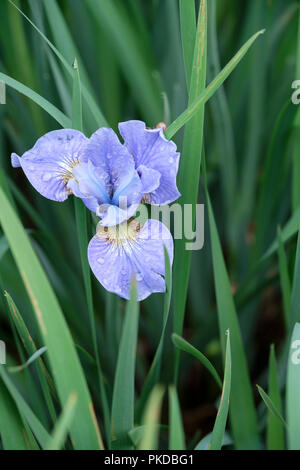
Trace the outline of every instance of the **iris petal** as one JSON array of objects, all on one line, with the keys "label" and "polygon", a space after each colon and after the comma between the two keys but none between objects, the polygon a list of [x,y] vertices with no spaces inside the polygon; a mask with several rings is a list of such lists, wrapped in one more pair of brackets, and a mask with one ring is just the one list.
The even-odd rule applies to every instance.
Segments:
[{"label": "iris petal", "polygon": [[78,190],[73,186],[74,190],[75,190],[74,194],[79,197],[93,197],[97,199],[100,204],[110,203],[110,198],[108,193],[109,189],[109,185],[107,179],[107,175],[103,172],[99,171],[99,169],[93,165],[91,161],[88,161],[88,163],[82,163],[77,166],[73,171],[74,177],[78,184]]},{"label": "iris petal", "polygon": [[69,195],[67,184],[72,175],[73,170],[78,163],[83,160],[83,150],[86,144],[87,139],[81,132],[68,129],[61,129],[46,134],[37,141],[33,148],[25,153],[22,157],[18,157],[15,153],[11,157],[13,167],[21,166],[29,181],[40,194],[49,199],[57,201],[64,201]]},{"label": "iris petal", "polygon": [[129,154],[127,149],[119,141],[117,136],[112,129],[102,128],[95,132],[91,137],[86,146],[84,153],[84,159],[89,163],[83,163],[74,169],[74,179],[69,181],[69,187],[75,196],[80,197],[88,208],[93,211],[102,218],[102,224],[108,226],[119,224],[133,216],[143,196],[142,185],[141,181],[135,167],[133,157]]},{"label": "iris petal", "polygon": [[137,171],[140,177],[142,183],[143,189],[143,194],[147,194],[152,192],[159,187],[160,183],[161,175],[159,171],[149,168],[148,167],[144,165],[140,165],[137,169]]},{"label": "iris petal", "polygon": [[119,129],[129,153],[134,157],[136,168],[139,168],[140,165],[159,172],[161,176],[159,186],[150,192],[150,202],[157,205],[164,204],[168,204],[176,200],[180,195],[176,183],[176,178],[178,170],[180,154],[176,150],[176,146],[172,141],[168,141],[165,136],[162,128],[156,129],[146,129],[145,123],[141,121],[127,121],[119,124]]},{"label": "iris petal", "polygon": [[163,224],[156,220],[148,220],[140,231],[136,232],[134,237],[130,231],[128,236],[122,239],[118,238],[114,239],[110,238],[110,233],[102,230],[95,235],[89,244],[88,253],[89,262],[92,270],[99,281],[108,291],[113,292],[126,299],[130,297],[130,289],[132,278],[137,280],[138,300],[143,300],[153,292],[165,292],[165,281],[163,277],[165,273],[164,250],[164,246],[166,246],[170,259],[171,264],[173,261],[173,240],[169,231]]},{"label": "iris petal", "polygon": [[95,167],[99,167],[105,173],[110,177],[111,187],[111,196],[120,188],[126,187],[131,181],[134,174],[135,168],[133,157],[128,152],[127,148],[121,144],[115,132],[111,129],[105,128],[101,128],[92,135],[86,147],[85,152],[86,159],[91,161]]},{"label": "iris petal", "polygon": [[132,173],[128,175],[128,179],[121,184],[115,191],[113,195],[112,202],[117,205],[120,205],[120,200],[126,198],[127,200],[127,205],[129,206],[133,204],[139,203],[142,197],[142,186],[141,181],[138,174],[136,170],[132,169]]},{"label": "iris petal", "polygon": [[97,215],[101,217],[101,225],[106,227],[115,226],[121,224],[135,215],[139,205],[138,203],[123,209],[118,206],[114,205],[105,206],[102,214],[101,213],[101,207],[96,211]]}]

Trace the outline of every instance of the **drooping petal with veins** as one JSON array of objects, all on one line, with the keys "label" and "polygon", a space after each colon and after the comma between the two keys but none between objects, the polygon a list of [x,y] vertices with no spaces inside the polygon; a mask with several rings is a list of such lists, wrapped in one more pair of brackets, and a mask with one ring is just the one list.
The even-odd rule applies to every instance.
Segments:
[{"label": "drooping petal with veins", "polygon": [[115,293],[124,298],[129,299],[132,279],[136,278],[138,294],[138,300],[143,300],[153,292],[165,292],[165,283],[164,276],[165,272],[164,249],[165,245],[172,265],[173,259],[173,239],[167,227],[157,220],[148,220],[141,229],[136,219],[116,227],[108,227],[98,226],[97,233],[90,242],[88,250],[88,257],[91,268],[98,280],[108,291]]}]

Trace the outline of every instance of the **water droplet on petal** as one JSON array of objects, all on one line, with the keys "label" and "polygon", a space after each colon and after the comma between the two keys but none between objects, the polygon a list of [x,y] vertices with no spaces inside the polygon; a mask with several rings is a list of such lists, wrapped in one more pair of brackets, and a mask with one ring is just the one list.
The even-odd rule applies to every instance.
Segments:
[{"label": "water droplet on petal", "polygon": [[136,280],[138,281],[142,281],[143,279],[143,274],[141,273],[137,273],[136,276]]},{"label": "water droplet on petal", "polygon": [[97,260],[98,263],[102,265],[104,264],[105,260],[103,258],[99,257]]},{"label": "water droplet on petal", "polygon": [[169,158],[169,163],[172,163],[170,164],[174,163],[174,158],[172,157]]}]

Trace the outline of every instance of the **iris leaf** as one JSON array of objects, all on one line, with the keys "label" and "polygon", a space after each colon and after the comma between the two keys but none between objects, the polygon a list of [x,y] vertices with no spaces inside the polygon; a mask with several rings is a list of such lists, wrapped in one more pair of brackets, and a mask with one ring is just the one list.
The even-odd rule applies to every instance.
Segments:
[{"label": "iris leaf", "polygon": [[63,127],[67,128],[71,128],[71,120],[63,113],[52,104],[40,95],[21,83],[5,74],[0,72],[0,79],[9,86],[29,98],[41,107]]},{"label": "iris leaf", "polygon": [[231,356],[230,337],[230,333],[231,332],[227,331],[227,337],[225,359],[225,367],[224,374],[223,387],[221,399],[216,420],[214,426],[211,439],[209,446],[209,450],[221,450],[224,437],[225,433],[226,424],[228,416],[229,404],[230,399],[231,381],[231,363],[232,361]]},{"label": "iris leaf", "polygon": [[13,400],[9,394],[5,386],[1,380],[0,382],[0,432],[4,449],[7,450],[28,450],[29,446],[28,437],[26,440],[26,431],[18,410]]},{"label": "iris leaf", "polygon": [[[281,416],[282,414],[282,407],[277,368],[274,345],[272,345],[270,349],[269,364],[268,391],[268,395],[275,407],[278,411]],[[267,446],[268,450],[284,450],[285,446],[284,433],[284,426],[281,420],[278,420],[277,416],[274,416],[271,410],[268,413],[267,438]]]},{"label": "iris leaf", "polygon": [[44,341],[62,406],[63,407],[71,392],[78,392],[78,408],[70,430],[74,445],[76,449],[85,448],[98,449],[102,447],[102,442],[89,393],[70,332],[51,286],[37,258],[24,229],[1,188],[0,189],[0,203],[1,207],[0,222],[8,240],[13,255],[32,304],[36,320]]},{"label": "iris leaf", "polygon": [[281,423],[284,426],[286,426],[286,424],[281,414],[275,405],[272,400],[262,388],[258,385],[257,384],[257,388],[258,390],[260,395],[268,409]]},{"label": "iris leaf", "polygon": [[[15,303],[9,293],[5,291],[5,296],[8,304],[9,310],[11,317],[19,336],[28,355],[33,356],[37,352],[37,348]],[[51,417],[54,423],[56,419],[56,413],[52,398],[51,393],[56,397],[56,392],[51,378],[41,357],[35,364],[41,385],[43,393]]]},{"label": "iris leaf", "polygon": [[259,36],[265,32],[263,29],[252,36],[242,47],[238,52],[210,84],[197,98],[193,100],[186,110],[167,128],[166,133],[166,137],[170,139],[185,125],[186,125],[201,108],[214,94],[225,81],[248,51],[253,44]]},{"label": "iris leaf", "polygon": [[193,356],[199,360],[203,365],[211,374],[220,388],[222,389],[222,382],[218,373],[212,364],[204,355],[188,342],[177,334],[173,334],[172,337],[173,342],[176,347],[182,351],[183,351]]},{"label": "iris leaf", "polygon": [[[9,1],[19,12],[31,25],[43,39],[54,53],[60,61],[72,79],[73,75],[73,70],[72,65],[67,62],[67,61],[59,51],[43,33],[30,19],[19,7],[10,0]],[[86,102],[91,112],[94,117],[95,121],[99,127],[105,125],[106,125],[106,121],[102,113],[91,94],[87,88],[84,85],[82,88],[82,92]],[[62,126],[65,127],[71,127],[69,126]]]},{"label": "iris leaf", "polygon": [[73,419],[76,408],[77,402],[77,395],[73,393],[69,397],[64,408],[62,413],[58,420],[54,430],[51,438],[46,447],[46,450],[60,450],[63,446],[71,423]]},{"label": "iris leaf", "polygon": [[137,288],[133,282],[130,299],[127,303],[125,316],[120,344],[114,384],[112,404],[112,430],[113,440],[119,439],[124,440],[125,447],[129,445],[127,440],[129,431],[134,427],[134,413],[135,367],[138,327],[139,305],[137,301]]},{"label": "iris leaf", "polygon": [[296,322],[291,339],[289,356],[288,361],[287,386],[286,399],[286,413],[288,429],[287,431],[288,441],[288,446],[289,450],[300,450],[300,403],[299,399],[300,381],[300,361],[299,357],[300,341],[300,324]]},{"label": "iris leaf", "polygon": [[[110,437],[111,433],[108,403],[102,373],[98,349],[94,310],[91,277],[87,255],[88,241],[88,232],[87,225],[88,221],[86,208],[81,200],[75,197],[74,200],[77,231],[81,262],[87,302],[92,337],[92,341],[97,367],[98,379],[104,417],[106,435],[108,446],[110,443]],[[73,91],[72,114],[72,127],[77,130],[82,131],[82,109],[81,86],[79,67],[76,58],[73,65],[74,69]]]},{"label": "iris leaf", "polygon": [[43,449],[46,447],[46,444],[50,437],[49,433],[47,431],[36,416],[18,391],[5,370],[4,366],[0,365],[0,376],[2,380],[6,386],[10,394],[18,408],[20,413],[23,415],[35,436],[37,440]]},{"label": "iris leaf", "polygon": [[[204,106],[198,106],[196,115],[188,124],[185,130],[183,149],[178,177],[178,186],[179,190],[182,195],[179,201],[183,209],[185,204],[192,204],[194,208],[197,201],[201,160],[201,155],[203,143]],[[184,238],[175,240],[174,277],[174,332],[181,335],[183,326],[188,284],[191,259],[191,251],[186,251],[186,239]],[[206,0],[201,0],[198,17],[197,32],[196,32],[192,74],[190,82],[189,99],[189,106],[202,93],[205,88],[206,81],[207,17],[207,4]],[[174,377],[176,383],[178,378],[179,360],[179,350],[175,350]],[[171,132],[173,124],[166,131],[167,138],[171,138],[174,134]],[[192,227],[194,224],[194,216],[193,214]],[[185,63],[189,62],[187,57]]]},{"label": "iris leaf", "polygon": [[152,363],[149,372],[147,376],[138,402],[136,411],[137,415],[137,419],[139,420],[144,409],[145,403],[151,391],[158,381],[160,374],[164,340],[166,328],[169,316],[170,307],[172,292],[172,273],[170,264],[170,260],[166,249],[164,246],[165,262],[165,272],[166,292],[164,296],[164,307],[163,324],[160,338],[158,346]]},{"label": "iris leaf", "polygon": [[[231,399],[230,415],[235,444],[238,449],[251,448],[249,449],[257,448],[258,444],[258,433],[255,408],[251,387],[247,363],[241,336],[236,310],[230,288],[230,284],[222,251],[212,207],[206,186],[206,188],[212,256],[213,260],[215,285],[220,333],[223,352],[225,360],[225,346],[223,338],[224,332],[229,329],[231,336],[232,368]],[[239,411],[243,409],[243,414]]]},{"label": "iris leaf", "polygon": [[183,425],[181,415],[180,406],[176,389],[173,385],[169,389],[169,422],[170,420],[169,426],[170,430],[169,431],[169,450],[185,450],[185,439]]},{"label": "iris leaf", "polygon": [[23,370],[36,361],[41,355],[45,353],[47,349],[46,347],[43,347],[38,350],[23,364],[19,366],[12,366],[7,369],[9,373],[15,373],[19,372]]},{"label": "iris leaf", "polygon": [[143,422],[143,426],[141,428],[142,432],[142,436],[141,440],[139,444],[139,450],[156,450],[158,447],[158,440],[160,428],[159,424],[161,411],[162,403],[164,392],[164,388],[160,385],[156,385],[150,395],[142,422]]}]

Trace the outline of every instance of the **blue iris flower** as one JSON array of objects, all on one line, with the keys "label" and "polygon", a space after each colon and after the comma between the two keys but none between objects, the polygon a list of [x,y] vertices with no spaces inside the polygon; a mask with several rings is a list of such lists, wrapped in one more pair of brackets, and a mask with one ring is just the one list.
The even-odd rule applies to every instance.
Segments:
[{"label": "blue iris flower", "polygon": [[91,268],[100,283],[108,290],[128,299],[132,277],[136,278],[139,301],[153,293],[165,291],[164,270],[164,245],[167,249],[172,264],[173,258],[173,239],[168,229],[157,220],[148,220],[142,227],[134,217],[140,203],[145,202],[156,205],[169,204],[180,196],[176,184],[179,160],[179,154],[174,143],[166,139],[161,128],[149,130],[142,121],[127,121],[119,124],[119,129],[124,142],[122,144],[112,129],[102,128],[97,131],[88,139],[80,132],[67,129],[50,132],[38,140],[32,149],[26,152],[22,157],[12,153],[12,166],[22,168],[28,179],[38,192],[49,199],[62,202],[71,194],[82,199],[87,208],[97,214],[100,219],[96,234],[89,244],[88,257]]}]

